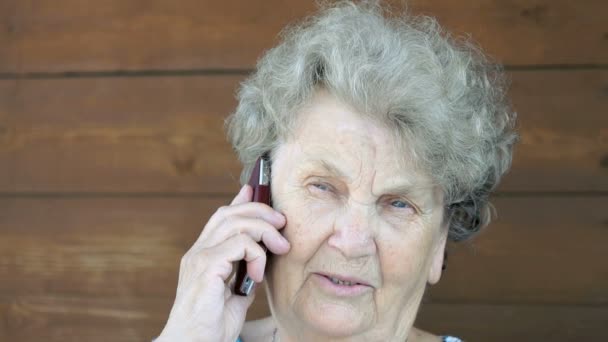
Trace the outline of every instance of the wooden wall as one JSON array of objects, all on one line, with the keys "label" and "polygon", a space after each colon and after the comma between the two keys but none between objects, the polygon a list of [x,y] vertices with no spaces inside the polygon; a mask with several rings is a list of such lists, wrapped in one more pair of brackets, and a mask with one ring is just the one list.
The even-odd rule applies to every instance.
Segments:
[{"label": "wooden wall", "polygon": [[[239,82],[251,71],[258,56],[276,42],[276,35],[285,24],[314,11],[313,1],[112,0],[91,2],[76,0],[0,0],[0,341],[145,341],[161,332],[174,298],[179,260],[216,207],[226,203],[238,188],[239,167],[222,132],[222,119],[235,107],[234,92]],[[418,325],[437,333],[453,333],[472,341],[603,341],[608,339],[608,29],[606,0],[571,1],[567,0],[410,0],[411,11],[435,15],[452,31],[469,32],[491,54],[506,65],[512,80],[511,96],[520,116],[521,143],[517,148],[513,169],[494,198],[499,217],[487,232],[471,243],[452,245],[447,272],[439,285],[433,288],[420,313]],[[267,311],[261,295],[250,317],[261,316]]]}]

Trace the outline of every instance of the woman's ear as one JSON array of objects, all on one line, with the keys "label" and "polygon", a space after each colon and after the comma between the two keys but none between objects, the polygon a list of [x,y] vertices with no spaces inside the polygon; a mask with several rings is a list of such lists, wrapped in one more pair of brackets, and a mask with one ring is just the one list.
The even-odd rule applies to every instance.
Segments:
[{"label": "woman's ear", "polygon": [[444,265],[446,249],[447,238],[448,232],[448,227],[444,227],[441,232],[434,247],[433,253],[431,256],[432,260],[431,261],[430,268],[427,281],[430,285],[434,285],[440,280],[442,272]]}]

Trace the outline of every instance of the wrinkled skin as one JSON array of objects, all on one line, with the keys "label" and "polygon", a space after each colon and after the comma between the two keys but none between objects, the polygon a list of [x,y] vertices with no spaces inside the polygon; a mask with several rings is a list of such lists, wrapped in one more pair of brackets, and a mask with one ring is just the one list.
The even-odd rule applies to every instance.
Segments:
[{"label": "wrinkled skin", "polygon": [[[274,258],[269,275],[269,297],[272,303],[272,312],[279,325],[281,341],[347,340],[352,341],[405,340],[412,325],[427,283],[436,283],[440,276],[447,231],[443,225],[443,204],[441,192],[434,186],[430,177],[407,162],[386,128],[372,122],[341,103],[327,92],[319,90],[309,106],[303,109],[295,136],[280,147],[273,157],[273,195],[275,207],[287,216],[287,225],[283,232],[292,247],[288,254]],[[346,298],[328,292],[320,285],[318,272],[360,277],[372,286],[363,295]]]},{"label": "wrinkled skin", "polygon": [[[220,341],[233,342],[242,331],[246,312],[254,298],[233,295],[228,284],[234,262],[245,258],[249,275],[259,283],[266,273],[268,295],[274,319],[264,333],[253,332],[248,342],[268,341],[277,327],[279,341],[404,341],[413,330],[412,326],[426,285],[436,283],[440,277],[447,231],[443,222],[443,202],[441,193],[432,183],[430,175],[414,167],[397,147],[388,129],[365,118],[324,91],[318,91],[309,104],[300,113],[296,132],[273,153],[272,186],[274,209],[266,205],[251,202],[252,189],[245,185],[230,205],[218,209],[209,220],[198,239],[182,259],[176,298],[167,323],[157,341]],[[337,295],[322,285],[320,272],[356,277],[366,283],[362,293],[352,296]],[[258,242],[263,242],[273,255],[269,264]]]}]

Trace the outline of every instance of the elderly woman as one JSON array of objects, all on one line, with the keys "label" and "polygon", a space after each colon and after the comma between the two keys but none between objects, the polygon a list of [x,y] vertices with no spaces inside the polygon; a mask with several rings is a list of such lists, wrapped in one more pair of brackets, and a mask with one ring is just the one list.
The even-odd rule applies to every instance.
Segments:
[{"label": "elderly woman", "polygon": [[[236,112],[228,119],[228,135],[244,167],[241,182],[246,182],[258,157],[268,153],[272,164],[271,187],[273,207],[252,201],[252,188],[245,184],[230,204],[217,210],[209,220],[199,238],[182,259],[176,298],[166,325],[157,341],[242,341],[246,342],[295,341],[451,341],[457,338],[436,336],[412,327],[427,285],[437,283],[441,277],[446,240],[464,241],[488,224],[490,217],[488,197],[510,165],[515,135],[513,130],[515,115],[506,103],[501,71],[487,62],[471,44],[450,38],[432,18],[411,16],[387,17],[376,2],[355,3],[345,1],[326,7],[305,22],[284,32],[282,43],[264,55],[253,74],[241,85]],[[253,297],[233,294],[231,278],[235,261],[246,260],[247,272],[255,282],[264,282],[272,316],[255,322],[243,322]],[[260,243],[269,248],[267,255]]]}]

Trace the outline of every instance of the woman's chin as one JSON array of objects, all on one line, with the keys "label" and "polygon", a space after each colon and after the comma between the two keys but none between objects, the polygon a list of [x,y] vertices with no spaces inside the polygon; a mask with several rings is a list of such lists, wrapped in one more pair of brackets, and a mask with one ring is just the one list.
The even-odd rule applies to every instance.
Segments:
[{"label": "woman's chin", "polygon": [[324,335],[335,337],[345,337],[358,334],[369,329],[373,323],[374,319],[373,314],[352,306],[339,303],[317,303],[313,300],[309,300],[301,309],[300,317],[313,329]]}]

